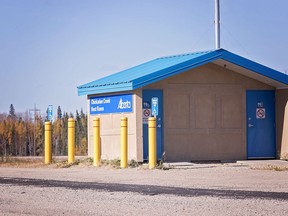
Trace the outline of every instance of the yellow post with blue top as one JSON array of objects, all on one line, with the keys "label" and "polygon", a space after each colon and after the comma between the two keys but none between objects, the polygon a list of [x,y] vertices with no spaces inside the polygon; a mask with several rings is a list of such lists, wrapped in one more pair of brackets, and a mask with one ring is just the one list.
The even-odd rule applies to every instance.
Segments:
[{"label": "yellow post with blue top", "polygon": [[128,128],[128,118],[126,117],[122,117],[121,120],[121,159],[120,164],[121,168],[127,168],[128,166],[128,133],[127,126]]},{"label": "yellow post with blue top", "polygon": [[93,165],[96,166],[100,166],[101,159],[100,144],[100,118],[97,117],[93,119],[93,131],[94,139],[93,137],[94,149],[94,158]]},{"label": "yellow post with blue top", "polygon": [[151,169],[155,168],[157,163],[156,144],[156,119],[155,117],[151,117],[149,118],[148,119],[148,148],[149,150],[148,155],[149,165],[149,169]]},{"label": "yellow post with blue top", "polygon": [[44,158],[45,164],[50,164],[52,161],[52,143],[51,145],[52,137],[52,126],[50,121],[46,121],[45,124],[45,139],[44,137],[45,141],[45,160]]},{"label": "yellow post with blue top", "polygon": [[75,157],[75,122],[74,118],[69,118],[68,121],[68,162],[69,164],[74,163]]}]

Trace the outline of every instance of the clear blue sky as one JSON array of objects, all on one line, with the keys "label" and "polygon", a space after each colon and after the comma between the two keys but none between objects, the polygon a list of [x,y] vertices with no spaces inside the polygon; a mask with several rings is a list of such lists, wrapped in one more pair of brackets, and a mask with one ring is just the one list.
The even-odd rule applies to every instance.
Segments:
[{"label": "clear blue sky", "polygon": [[[214,49],[214,0],[147,0],[143,1],[129,0],[0,0],[0,112],[8,112],[10,104],[14,105],[16,112],[22,112],[34,107],[34,102],[43,114],[46,110],[48,105],[53,104],[55,113],[58,105],[65,111],[74,113],[76,109],[86,109],[86,96],[77,97],[77,86],[158,57],[163,56],[197,51]],[[288,0],[220,0],[221,22],[221,47],[282,72],[288,72]]]}]

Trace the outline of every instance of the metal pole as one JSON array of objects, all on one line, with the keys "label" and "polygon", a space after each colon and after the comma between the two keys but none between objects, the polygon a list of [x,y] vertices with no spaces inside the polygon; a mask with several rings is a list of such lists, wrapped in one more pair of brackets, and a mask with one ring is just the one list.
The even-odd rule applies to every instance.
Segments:
[{"label": "metal pole", "polygon": [[127,121],[127,117],[122,117],[121,120],[121,168],[127,168],[128,165],[127,160],[128,162],[127,158],[128,148],[127,149],[128,143],[127,145],[128,137],[128,132],[127,128],[128,124]]},{"label": "metal pole", "polygon": [[220,48],[220,11],[219,0],[215,0],[215,48],[218,49]]},{"label": "metal pole", "polygon": [[100,143],[100,118],[97,117],[93,119],[93,127],[94,145],[94,158],[93,165],[95,166],[99,166],[101,161]]},{"label": "metal pole", "polygon": [[156,154],[157,156],[156,149],[156,119],[155,117],[151,117],[149,118],[148,119],[148,142],[149,140],[148,148],[149,152],[148,155],[149,165],[149,169],[152,169],[156,167],[157,159]]},{"label": "metal pole", "polygon": [[75,153],[75,120],[73,118],[69,118],[68,121],[68,161],[69,165],[70,163],[74,163]]},{"label": "metal pole", "polygon": [[36,108],[36,104],[34,104],[34,109],[29,109],[29,113],[31,116],[30,112],[34,112],[34,122],[33,126],[34,134],[33,140],[34,138],[33,148],[34,156],[36,156],[36,124],[37,120],[36,118],[36,114],[38,111],[40,115],[40,109],[38,109]]}]

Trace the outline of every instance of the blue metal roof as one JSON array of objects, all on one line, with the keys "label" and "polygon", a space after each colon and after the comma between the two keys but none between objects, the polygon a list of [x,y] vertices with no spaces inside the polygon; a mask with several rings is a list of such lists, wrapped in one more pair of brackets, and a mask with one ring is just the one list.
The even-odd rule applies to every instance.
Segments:
[{"label": "blue metal roof", "polygon": [[229,62],[242,67],[264,76],[277,81],[286,85],[288,85],[288,76],[280,72],[267,67],[222,49],[208,51],[191,53],[187,54],[163,57],[155,59],[123,71],[102,78],[85,84],[78,87],[78,95],[85,95],[116,92],[125,91],[131,91],[175,75],[188,70],[214,61],[218,59],[222,59]]}]

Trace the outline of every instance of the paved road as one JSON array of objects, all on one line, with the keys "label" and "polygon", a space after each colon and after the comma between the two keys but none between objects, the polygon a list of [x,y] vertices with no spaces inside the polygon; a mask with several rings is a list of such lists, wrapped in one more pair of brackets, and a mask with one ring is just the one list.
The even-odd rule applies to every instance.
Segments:
[{"label": "paved road", "polygon": [[33,168],[14,168],[0,167],[0,215],[10,216],[23,215],[114,215],[155,215],[159,216],[176,215],[186,216],[195,215],[199,216],[212,215],[250,215],[288,215],[288,171],[280,171],[261,169],[251,169],[249,165],[237,164],[208,164],[194,165],[187,169],[155,170],[135,169],[116,169],[104,167],[99,168],[87,167],[72,167],[65,169],[57,169],[49,167]]},{"label": "paved road", "polygon": [[68,189],[77,190],[91,190],[113,192],[129,192],[152,196],[157,195],[170,195],[188,197],[196,197],[205,196],[216,197],[225,199],[256,199],[279,200],[288,200],[288,192],[273,192],[238,190],[228,190],[206,189],[192,188],[174,187],[170,187],[151,185],[124,184],[110,183],[83,182],[71,181],[47,180],[39,179],[17,178],[6,178],[0,177],[0,184],[23,186],[46,187],[64,188]]}]

